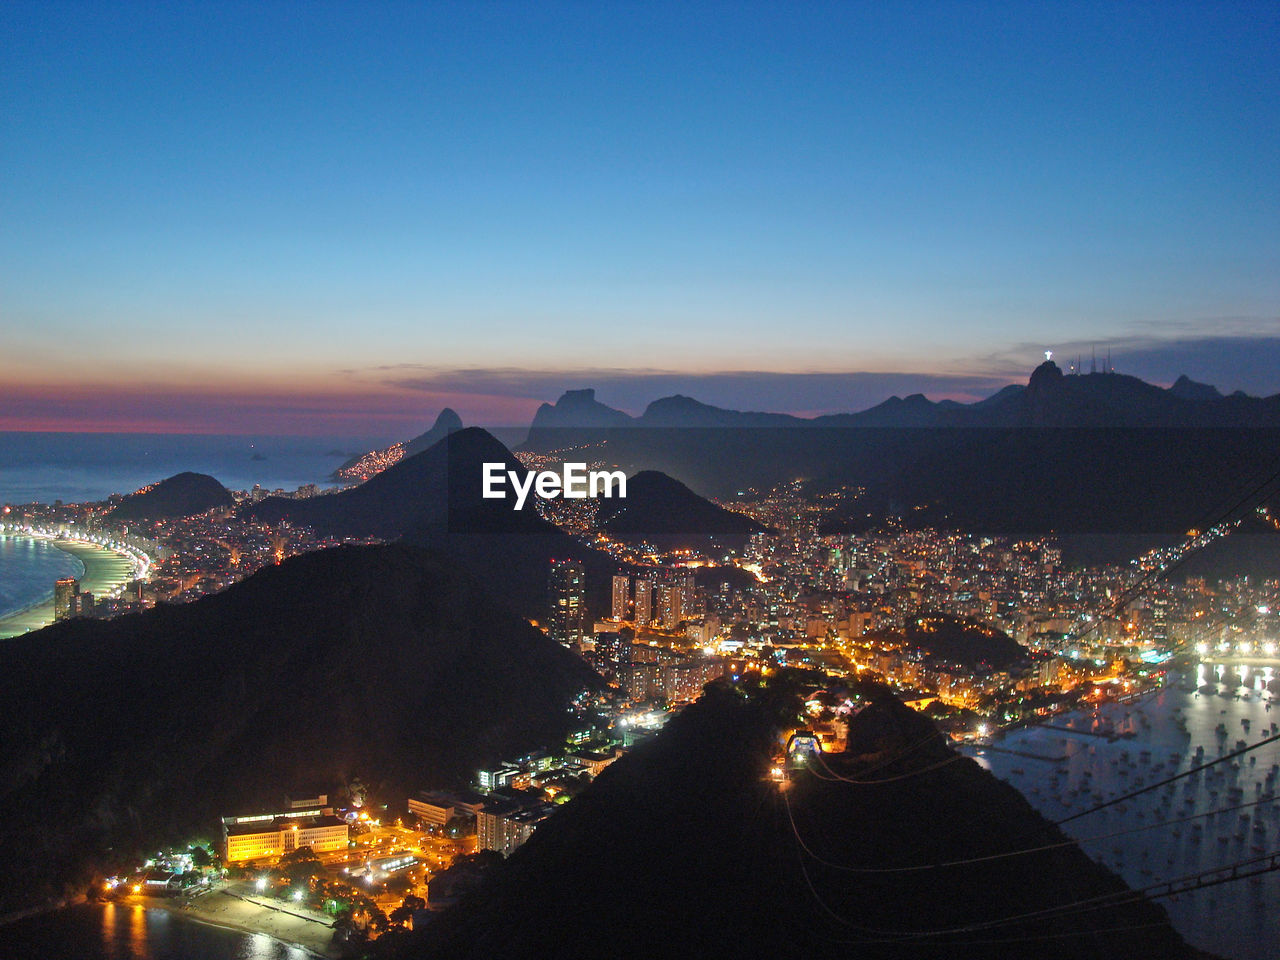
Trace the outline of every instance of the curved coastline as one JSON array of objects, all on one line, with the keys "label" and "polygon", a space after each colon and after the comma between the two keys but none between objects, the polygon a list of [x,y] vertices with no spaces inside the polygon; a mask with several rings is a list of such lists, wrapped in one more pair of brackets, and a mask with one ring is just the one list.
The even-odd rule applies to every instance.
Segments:
[{"label": "curved coastline", "polygon": [[[334,960],[344,954],[332,941],[332,925],[246,900],[233,894],[222,896],[223,891],[214,891],[195,898],[158,898],[133,896],[120,901],[98,901],[84,897],[39,906],[7,915],[0,920],[16,960],[49,956],[49,941],[59,948],[85,935],[83,916],[95,916],[86,933],[98,943],[95,931],[108,919],[100,914],[102,910],[121,909],[141,912],[145,929],[155,922],[155,914],[162,913],[185,923],[251,938],[263,937],[317,960]],[[246,943],[237,955],[262,955],[260,950],[245,951]],[[40,932],[33,936],[25,927],[34,923]],[[95,911],[78,917],[72,911]],[[104,955],[113,955],[108,947]]]},{"label": "curved coastline", "polygon": [[185,920],[249,935],[265,935],[279,942],[303,951],[318,960],[328,960],[341,954],[332,944],[333,926],[263,905],[220,890],[189,900],[159,900],[144,904],[149,909],[160,909]]},{"label": "curved coastline", "polygon": [[[5,623],[12,618],[17,618],[40,606],[49,602],[51,594],[9,610],[0,615],[0,630],[2,630]],[[48,538],[32,537],[24,533],[3,532],[0,537],[40,540],[48,543]],[[77,564],[79,568],[78,572],[72,574],[78,580],[83,580],[86,570],[83,560],[73,554],[69,554]],[[64,555],[68,551],[61,551]]]},{"label": "curved coastline", "polygon": [[[54,546],[78,560],[83,568],[80,580],[81,590],[100,596],[112,595],[138,575],[137,561],[132,555],[88,541],[48,539]],[[0,618],[0,640],[15,637],[51,624],[54,620],[52,589],[51,583],[49,594],[42,600]],[[29,534],[16,532],[13,536],[36,536]]]}]

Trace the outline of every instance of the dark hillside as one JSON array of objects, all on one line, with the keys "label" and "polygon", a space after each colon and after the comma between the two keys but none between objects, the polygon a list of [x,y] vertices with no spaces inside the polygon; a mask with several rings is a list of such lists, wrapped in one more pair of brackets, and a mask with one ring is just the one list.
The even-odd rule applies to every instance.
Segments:
[{"label": "dark hillside", "polygon": [[[1144,901],[1054,917],[1002,923],[973,933],[954,930],[1101,896],[1127,896],[1123,882],[1070,845],[1034,854],[935,870],[884,873],[886,867],[926,865],[1065,841],[1016,791],[950,751],[929,722],[886,695],[854,718],[850,735],[861,755],[830,756],[811,773],[799,769],[785,791],[766,778],[778,709],[736,688],[713,685],[703,699],[672,720],[660,736],[604,771],[592,788],[551,819],[476,894],[437,918],[405,948],[405,955],[443,960],[466,958],[734,956],[745,958],[1062,958],[1102,955],[1159,960],[1193,956],[1158,907]],[[835,776],[869,781],[845,784]]]},{"label": "dark hillside", "polygon": [[463,781],[475,766],[562,737],[570,698],[597,679],[585,664],[524,622],[494,608],[469,578],[417,548],[390,546],[334,549],[292,558],[212,597],[110,621],[70,621],[5,643],[9,666],[0,679],[7,720],[0,737],[0,879],[6,892],[30,896],[101,858],[107,851],[209,828],[228,809],[272,802],[301,783],[340,786],[355,775],[397,797],[423,784]]},{"label": "dark hillside", "polygon": [[234,501],[229,491],[213,476],[185,471],[125,497],[109,514],[112,521],[178,518],[200,514],[216,507],[230,507]]},{"label": "dark hillside", "polygon": [[644,540],[670,545],[699,545],[712,541],[740,547],[752,533],[764,532],[767,528],[748,516],[728,510],[699,496],[682,483],[659,471],[642,471],[628,478],[626,498],[600,500],[598,522],[605,531],[616,538]]}]

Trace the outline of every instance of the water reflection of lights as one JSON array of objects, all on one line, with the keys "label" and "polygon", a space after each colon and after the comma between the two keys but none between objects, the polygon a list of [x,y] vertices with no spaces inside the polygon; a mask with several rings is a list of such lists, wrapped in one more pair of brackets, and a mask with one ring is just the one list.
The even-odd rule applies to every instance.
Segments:
[{"label": "water reflection of lights", "polygon": [[131,909],[128,919],[129,940],[135,956],[147,956],[148,938],[147,911],[142,905],[134,904]]},{"label": "water reflection of lights", "polygon": [[[1200,688],[1207,684],[1224,686],[1228,688],[1241,687],[1260,693],[1270,691],[1270,684],[1277,676],[1275,666],[1244,663],[1227,664],[1219,663],[1207,663],[1202,661],[1196,664],[1196,672],[1195,687]],[[1208,676],[1212,670],[1212,681]]]},{"label": "water reflection of lights", "polygon": [[261,933],[256,933],[249,936],[241,951],[237,955],[237,960],[256,960],[256,958],[276,958],[279,954],[279,943],[268,935]]}]

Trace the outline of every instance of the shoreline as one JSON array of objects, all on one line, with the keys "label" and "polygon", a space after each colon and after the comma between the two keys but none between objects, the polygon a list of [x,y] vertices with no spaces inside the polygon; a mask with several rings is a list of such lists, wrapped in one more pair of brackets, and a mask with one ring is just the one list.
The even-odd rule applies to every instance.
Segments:
[{"label": "shoreline", "polygon": [[83,897],[35,905],[0,917],[0,929],[43,917],[55,918],[64,911],[80,908],[102,910],[117,908],[123,909],[158,910],[178,919],[248,937],[266,937],[284,946],[298,950],[317,960],[340,960],[344,955],[341,948],[332,943],[333,927],[328,921],[304,916],[285,909],[259,904],[225,889],[218,889],[194,898],[178,897],[155,897],[134,895],[119,899],[99,900]]},{"label": "shoreline", "polygon": [[[138,575],[138,562],[131,554],[88,541],[57,539],[30,533],[14,531],[5,535],[45,540],[80,562],[83,572],[79,578],[82,591],[92,593],[100,597],[112,595]],[[48,596],[0,618],[0,640],[13,638],[54,623],[52,588],[51,584]]]},{"label": "shoreline", "polygon": [[142,906],[163,910],[174,916],[247,935],[264,935],[322,960],[335,960],[343,955],[332,943],[333,927],[323,921],[273,907],[259,904],[221,888],[191,899],[179,898],[148,898],[142,901]]}]

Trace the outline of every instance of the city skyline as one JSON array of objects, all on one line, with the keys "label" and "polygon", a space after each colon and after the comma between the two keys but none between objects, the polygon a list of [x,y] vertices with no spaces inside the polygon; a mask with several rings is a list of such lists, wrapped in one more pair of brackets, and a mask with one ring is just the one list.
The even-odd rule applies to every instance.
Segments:
[{"label": "city skyline", "polygon": [[0,641],[4,642],[0,876],[6,958],[256,956],[457,960],[734,955],[750,960],[994,959],[1272,960],[1280,923],[1280,40],[1280,6],[1252,0],[376,0],[9,0],[0,19]]},{"label": "city skyline", "polygon": [[972,401],[1024,376],[1045,348],[1064,358],[1109,350],[1118,370],[1166,385],[1179,375],[1264,396],[1280,391],[1280,282],[1274,224],[1280,211],[1276,10],[1256,4],[1038,5],[921,3],[881,9],[867,5],[379,5],[354,18],[342,6],[264,4],[111,9],[81,4],[9,4],[0,16],[7,111],[0,130],[4,326],[0,429],[399,434],[447,404],[470,422],[517,425],[565,389],[595,386],[602,401],[635,412],[653,398],[680,391],[718,405],[807,414],[863,409],[896,392]]}]

